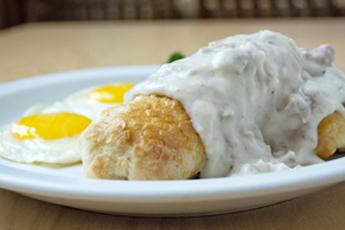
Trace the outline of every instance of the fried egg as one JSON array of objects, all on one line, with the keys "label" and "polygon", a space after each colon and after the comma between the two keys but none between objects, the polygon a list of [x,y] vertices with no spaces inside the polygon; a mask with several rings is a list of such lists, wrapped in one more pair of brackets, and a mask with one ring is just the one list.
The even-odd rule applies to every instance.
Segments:
[{"label": "fried egg", "polygon": [[43,105],[36,105],[26,110],[23,116],[15,122],[4,127],[0,132],[0,156],[6,159],[18,162],[44,164],[51,166],[64,166],[80,162],[81,158],[79,150],[79,136],[89,125],[95,119],[99,116],[102,110],[115,105],[123,101],[123,95],[134,85],[131,83],[120,83],[116,84],[102,86],[79,91],[69,96],[65,99],[47,106]]},{"label": "fried egg", "polygon": [[123,102],[123,98],[125,93],[135,85],[132,83],[118,83],[116,84],[106,85],[99,87],[90,88],[85,90],[79,91],[71,95],[65,100],[64,105],[68,106],[70,111],[79,113],[91,118],[92,119],[96,119],[100,114],[100,112],[109,107]]}]

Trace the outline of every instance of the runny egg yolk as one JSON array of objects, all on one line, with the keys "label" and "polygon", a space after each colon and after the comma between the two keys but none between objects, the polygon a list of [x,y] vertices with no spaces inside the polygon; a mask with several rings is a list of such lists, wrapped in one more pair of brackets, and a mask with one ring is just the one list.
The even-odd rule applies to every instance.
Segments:
[{"label": "runny egg yolk", "polygon": [[90,98],[99,102],[104,103],[119,103],[123,102],[123,98],[125,93],[135,85],[132,83],[120,83],[118,84],[107,85],[96,89],[89,94]]},{"label": "runny egg yolk", "polygon": [[62,113],[40,114],[27,116],[20,119],[17,123],[12,126],[12,133],[18,138],[23,140],[28,139],[41,138],[47,140],[61,139],[62,138],[71,137],[79,134],[90,124],[91,120],[85,116],[73,113],[64,112]]}]

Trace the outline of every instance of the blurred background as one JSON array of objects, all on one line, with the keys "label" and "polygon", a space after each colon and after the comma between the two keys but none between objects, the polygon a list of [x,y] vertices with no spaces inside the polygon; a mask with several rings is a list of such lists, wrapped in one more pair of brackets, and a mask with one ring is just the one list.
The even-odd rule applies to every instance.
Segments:
[{"label": "blurred background", "polygon": [[0,29],[9,27],[27,22],[48,21],[69,21],[92,20],[154,20],[158,19],[213,18],[240,18],[263,17],[336,17],[345,16],[345,0],[0,0]]}]

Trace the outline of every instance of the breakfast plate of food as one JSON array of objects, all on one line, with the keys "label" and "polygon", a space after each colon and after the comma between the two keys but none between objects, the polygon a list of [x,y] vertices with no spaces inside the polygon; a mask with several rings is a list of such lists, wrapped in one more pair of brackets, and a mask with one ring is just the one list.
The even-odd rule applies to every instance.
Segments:
[{"label": "breakfast plate of food", "polygon": [[299,48],[290,37],[270,31],[261,31],[253,34],[232,36],[209,44],[191,55],[161,66],[136,66],[90,69],[57,73],[0,84],[0,102],[3,108],[0,117],[0,187],[40,200],[81,209],[120,214],[158,216],[202,215],[239,211],[268,205],[294,198],[318,190],[345,180],[345,160],[340,153],[345,150],[345,74],[334,66],[335,50],[331,45],[322,45],[314,49]]}]

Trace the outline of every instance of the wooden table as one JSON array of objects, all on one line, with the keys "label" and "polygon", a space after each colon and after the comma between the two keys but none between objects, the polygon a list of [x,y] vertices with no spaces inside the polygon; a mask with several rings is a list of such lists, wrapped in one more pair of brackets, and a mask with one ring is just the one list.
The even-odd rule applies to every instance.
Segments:
[{"label": "wooden table", "polygon": [[[281,32],[293,37],[299,45],[311,48],[323,43],[332,43],[337,49],[337,64],[340,68],[345,69],[345,19],[334,19],[272,20],[217,21],[183,21],[107,23],[59,23],[31,24],[0,31],[0,81],[12,80],[32,75],[72,69],[106,66],[123,65],[152,64],[163,63],[171,52],[177,50],[189,54],[212,40],[239,33],[253,32],[262,29],[269,29]],[[72,209],[42,202],[27,198],[8,191],[0,190],[0,229],[153,229],[297,229],[345,229],[345,182],[322,191],[286,202],[268,207],[240,213],[207,217],[169,219],[125,217],[106,215]]]}]

